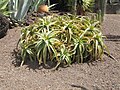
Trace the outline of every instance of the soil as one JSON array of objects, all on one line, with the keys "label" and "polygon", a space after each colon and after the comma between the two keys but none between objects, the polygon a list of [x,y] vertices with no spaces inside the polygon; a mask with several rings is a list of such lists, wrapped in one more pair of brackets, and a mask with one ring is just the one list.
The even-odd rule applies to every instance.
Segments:
[{"label": "soil", "polygon": [[88,63],[80,64],[73,64],[69,67],[64,68],[60,67],[58,70],[54,71],[51,69],[47,69],[37,65],[36,63],[31,64],[31,63],[26,64],[21,67],[16,67],[13,63],[14,60],[15,62],[15,57],[12,56],[13,49],[15,49],[17,43],[20,36],[20,27],[14,28],[15,29],[10,29],[7,34],[4,38],[0,39],[0,90],[120,90],[120,15],[112,15],[109,14],[105,15],[105,20],[103,24],[103,34],[107,36],[107,39],[105,39],[105,42],[109,49],[111,54],[115,57],[117,61],[113,60],[107,56],[104,56],[103,61],[99,61],[87,64]]}]

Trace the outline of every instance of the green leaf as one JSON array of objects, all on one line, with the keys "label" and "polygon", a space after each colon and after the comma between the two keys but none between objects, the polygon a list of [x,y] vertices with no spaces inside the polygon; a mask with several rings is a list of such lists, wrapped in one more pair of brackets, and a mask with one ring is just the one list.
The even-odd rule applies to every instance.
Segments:
[{"label": "green leaf", "polygon": [[43,50],[43,58],[44,64],[46,64],[47,56],[47,47],[46,44]]}]

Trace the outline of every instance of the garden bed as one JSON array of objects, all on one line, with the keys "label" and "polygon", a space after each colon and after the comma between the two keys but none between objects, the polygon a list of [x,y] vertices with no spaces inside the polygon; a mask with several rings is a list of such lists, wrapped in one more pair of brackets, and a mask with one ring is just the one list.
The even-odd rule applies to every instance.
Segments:
[{"label": "garden bed", "polygon": [[77,64],[73,64],[69,67],[65,68],[59,68],[58,71],[52,71],[52,69],[47,69],[42,67],[35,63],[30,64],[32,63],[29,62],[21,67],[16,67],[12,64],[15,60],[15,59],[12,55],[17,43],[20,36],[20,29],[22,28],[16,28],[9,30],[7,36],[3,37],[5,38],[0,39],[0,90],[108,90],[112,89],[115,90],[119,90],[120,88],[120,40],[120,15],[106,15],[103,28],[103,33],[108,37],[105,41],[105,43],[108,47],[110,51],[110,53],[119,61],[115,61],[110,58],[106,56],[105,55],[103,59],[104,61],[102,62],[97,61],[99,62],[88,63],[90,64],[85,63],[81,65]]}]

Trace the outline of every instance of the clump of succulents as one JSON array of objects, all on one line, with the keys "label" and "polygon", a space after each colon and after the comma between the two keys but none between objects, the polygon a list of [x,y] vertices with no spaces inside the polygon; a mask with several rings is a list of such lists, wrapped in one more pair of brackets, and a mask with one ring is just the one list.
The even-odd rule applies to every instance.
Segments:
[{"label": "clump of succulents", "polygon": [[36,60],[40,63],[38,64],[45,64],[45,66],[48,61],[54,62],[56,63],[56,67],[58,67],[60,64],[69,65],[74,62],[76,62],[80,63],[102,59],[103,52],[105,48],[105,46],[103,42],[103,36],[100,29],[100,22],[95,19],[85,16],[81,17],[72,15],[63,15],[59,16],[57,15],[53,15],[55,16],[50,16],[41,18],[35,23],[29,26],[22,29],[21,33],[20,42],[19,42],[22,60],[21,65],[27,60],[31,60],[32,61]]}]

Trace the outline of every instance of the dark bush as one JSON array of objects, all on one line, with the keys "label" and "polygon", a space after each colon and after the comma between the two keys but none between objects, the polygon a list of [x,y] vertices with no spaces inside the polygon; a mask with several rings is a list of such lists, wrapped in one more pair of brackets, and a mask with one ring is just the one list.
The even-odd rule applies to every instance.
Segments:
[{"label": "dark bush", "polygon": [[9,28],[9,23],[7,19],[4,15],[0,14],[0,38],[4,37],[6,35],[7,31]]}]

